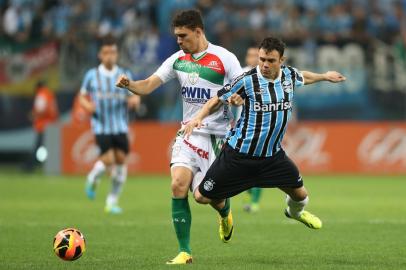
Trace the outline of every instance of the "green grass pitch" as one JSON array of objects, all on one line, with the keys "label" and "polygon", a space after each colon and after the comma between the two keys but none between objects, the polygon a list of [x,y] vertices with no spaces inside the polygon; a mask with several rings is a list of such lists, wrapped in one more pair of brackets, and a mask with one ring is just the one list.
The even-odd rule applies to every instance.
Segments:
[{"label": "green grass pitch", "polygon": [[[103,211],[105,196],[110,186],[107,178],[103,179],[95,201],[89,201],[85,198],[83,177],[29,175],[2,171],[0,175],[0,269],[181,269],[306,269],[406,269],[406,176],[385,177],[377,176],[305,176],[305,183],[310,193],[310,203],[307,209],[320,217],[324,222],[322,230],[315,231],[284,217],[283,212],[285,205],[283,194],[277,190],[266,190],[263,194],[260,212],[256,214],[248,214],[242,211],[243,195],[231,200],[235,224],[235,234],[230,244],[223,244],[219,239],[216,213],[209,207],[198,205],[190,199],[192,210],[192,244],[194,263],[188,266],[166,266],[164,262],[177,254],[177,245],[171,222],[169,176],[148,176],[130,177],[123,194],[121,204],[125,211],[121,216],[108,216]],[[62,261],[53,254],[52,241],[56,232],[65,227],[76,227],[84,233],[87,241],[87,251],[78,261],[70,262]]]}]

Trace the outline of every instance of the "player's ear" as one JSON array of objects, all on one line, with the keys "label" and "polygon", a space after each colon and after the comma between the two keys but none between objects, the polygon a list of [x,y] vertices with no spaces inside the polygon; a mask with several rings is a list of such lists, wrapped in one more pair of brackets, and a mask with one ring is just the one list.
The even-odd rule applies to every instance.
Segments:
[{"label": "player's ear", "polygon": [[285,55],[284,57],[283,55],[280,59],[280,64],[282,64],[286,59]]},{"label": "player's ear", "polygon": [[196,28],[195,29],[195,33],[198,34],[196,35],[200,37],[203,33],[202,29],[198,27]]}]

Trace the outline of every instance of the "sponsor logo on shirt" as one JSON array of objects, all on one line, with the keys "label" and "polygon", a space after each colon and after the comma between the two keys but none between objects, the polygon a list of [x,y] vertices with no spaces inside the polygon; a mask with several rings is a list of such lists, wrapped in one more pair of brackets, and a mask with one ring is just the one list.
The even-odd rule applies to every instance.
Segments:
[{"label": "sponsor logo on shirt", "polygon": [[282,86],[283,90],[287,93],[289,93],[293,91],[293,89],[291,81],[284,81],[282,84]]},{"label": "sponsor logo on shirt", "polygon": [[183,88],[182,86],[182,95],[185,102],[190,103],[198,103],[205,104],[211,97],[211,89],[207,88],[193,87],[184,86]]},{"label": "sponsor logo on shirt", "polygon": [[266,103],[254,102],[253,110],[257,112],[268,112],[279,111],[290,110],[292,107],[292,101],[286,101],[286,102]]}]

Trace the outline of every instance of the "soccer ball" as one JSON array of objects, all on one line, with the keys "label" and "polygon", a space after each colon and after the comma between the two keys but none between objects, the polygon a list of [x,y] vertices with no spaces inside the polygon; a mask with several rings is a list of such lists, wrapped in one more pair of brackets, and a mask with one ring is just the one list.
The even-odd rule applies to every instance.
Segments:
[{"label": "soccer ball", "polygon": [[56,255],[63,260],[72,261],[80,258],[85,251],[85,239],[82,233],[78,230],[74,228],[68,228],[62,230],[58,232],[54,238],[53,244],[53,248]]}]

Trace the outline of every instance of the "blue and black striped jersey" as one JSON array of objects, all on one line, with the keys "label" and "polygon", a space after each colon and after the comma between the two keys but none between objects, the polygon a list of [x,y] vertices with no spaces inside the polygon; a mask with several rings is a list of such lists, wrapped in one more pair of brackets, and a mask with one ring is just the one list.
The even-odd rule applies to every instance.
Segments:
[{"label": "blue and black striped jersey", "polygon": [[105,69],[101,64],[99,67],[93,68],[88,71],[85,76],[80,90],[82,94],[89,94],[96,106],[96,110],[92,117],[91,121],[93,132],[98,135],[103,134],[107,135],[111,134],[128,133],[128,120],[127,97],[132,94],[126,90],[115,86],[116,81],[121,74],[126,74],[130,79],[132,77],[130,72],[120,67],[116,66],[110,71]]},{"label": "blue and black striped jersey", "polygon": [[232,94],[236,93],[245,99],[242,111],[241,116],[234,128],[231,129],[227,138],[227,143],[238,152],[258,157],[270,157],[277,153],[281,148],[281,143],[287,127],[287,124],[291,116],[293,95],[295,88],[304,85],[304,80],[303,75],[296,69],[292,67],[283,65],[281,68],[280,76],[272,82],[262,76],[258,67],[254,68],[237,78],[232,84],[226,85],[223,89],[218,92],[218,98],[225,103]]}]

